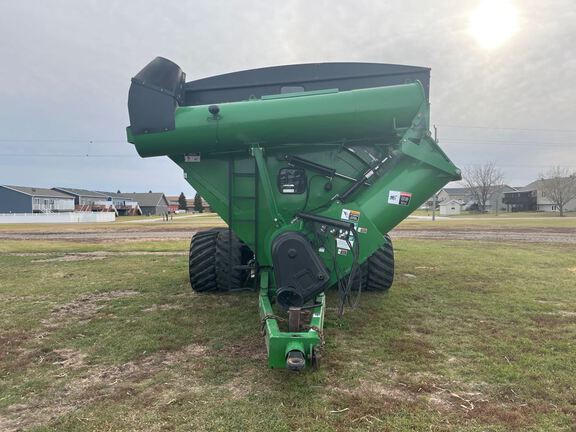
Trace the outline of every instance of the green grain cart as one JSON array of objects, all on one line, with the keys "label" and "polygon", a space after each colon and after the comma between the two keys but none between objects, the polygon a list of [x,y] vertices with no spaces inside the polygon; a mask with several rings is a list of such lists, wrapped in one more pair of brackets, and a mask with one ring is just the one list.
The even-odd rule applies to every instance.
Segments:
[{"label": "green grain cart", "polygon": [[388,232],[448,182],[460,179],[460,173],[431,137],[429,126],[429,68],[367,63],[333,63],[280,66],[238,72],[187,82],[179,66],[159,56],[133,77],[128,100],[130,123],[126,135],[141,157],[168,156],[183,170],[184,177],[228,224],[228,228],[199,232],[193,236],[190,247],[189,268],[191,286],[196,292],[235,291],[251,284],[259,291],[259,303],[270,367],[300,370],[307,365],[318,366],[322,340],[326,289],[338,288],[340,311],[360,290],[387,291],[394,278],[394,255]]}]

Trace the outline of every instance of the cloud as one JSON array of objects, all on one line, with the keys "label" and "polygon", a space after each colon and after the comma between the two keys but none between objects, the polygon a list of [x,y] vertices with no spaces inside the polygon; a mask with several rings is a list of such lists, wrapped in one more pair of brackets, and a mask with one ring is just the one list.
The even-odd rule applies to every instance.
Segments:
[{"label": "cloud", "polygon": [[[78,1],[25,2],[8,0],[0,3],[0,29],[2,66],[0,73],[0,155],[0,183],[32,184],[43,186],[56,184],[104,189],[191,191],[178,169],[167,159],[140,160],[125,139],[124,129],[128,122],[126,100],[130,77],[155,56],[164,55],[181,65],[189,80],[237,70],[288,63],[335,61],[369,61],[432,66],[432,113],[446,151],[460,166],[492,160],[501,165],[511,183],[520,184],[530,182],[546,164],[576,166],[574,119],[576,115],[574,75],[576,58],[572,43],[576,38],[576,12],[570,0],[516,2],[521,15],[519,32],[498,50],[485,51],[467,34],[468,13],[476,3],[455,0],[386,2],[368,1],[299,1],[265,2],[235,0],[218,2]],[[132,155],[116,158],[34,157],[30,154],[79,154],[88,153]]]}]

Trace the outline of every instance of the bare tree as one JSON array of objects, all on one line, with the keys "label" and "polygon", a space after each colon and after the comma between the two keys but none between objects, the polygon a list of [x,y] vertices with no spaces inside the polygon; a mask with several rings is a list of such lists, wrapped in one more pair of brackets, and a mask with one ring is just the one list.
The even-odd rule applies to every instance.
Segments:
[{"label": "bare tree", "polygon": [[539,178],[540,188],[544,197],[548,199],[559,208],[560,216],[564,216],[564,210],[567,203],[576,198],[576,173],[572,173],[566,168],[557,166],[552,168],[545,173],[540,175]]},{"label": "bare tree", "polygon": [[493,204],[497,210],[499,202],[492,202],[496,199],[496,201],[501,194],[503,186],[503,174],[496,166],[494,162],[489,162],[483,165],[476,165],[466,168],[463,173],[463,180],[470,194],[476,203],[480,212],[486,212],[486,208],[489,202]]}]

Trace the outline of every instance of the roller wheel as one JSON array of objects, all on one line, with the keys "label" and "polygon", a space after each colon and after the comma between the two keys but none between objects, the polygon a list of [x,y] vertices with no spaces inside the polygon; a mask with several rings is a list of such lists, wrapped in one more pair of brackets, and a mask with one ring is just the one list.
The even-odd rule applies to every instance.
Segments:
[{"label": "roller wheel", "polygon": [[241,288],[245,275],[245,271],[232,268],[242,263],[242,256],[241,243],[234,233],[230,233],[228,229],[213,229],[197,233],[193,237],[190,245],[189,260],[189,275],[192,288],[195,292],[224,291],[233,290]]},{"label": "roller wheel", "polygon": [[387,291],[392,285],[394,277],[394,254],[392,242],[389,236],[385,234],[385,244],[375,251],[373,255],[369,257],[364,266],[366,266],[366,283],[362,285],[368,291]]}]

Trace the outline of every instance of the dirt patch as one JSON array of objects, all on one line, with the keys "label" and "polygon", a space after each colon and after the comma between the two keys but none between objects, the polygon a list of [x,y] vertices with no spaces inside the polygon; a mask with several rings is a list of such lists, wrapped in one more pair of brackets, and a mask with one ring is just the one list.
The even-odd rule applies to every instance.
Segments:
[{"label": "dirt patch", "polygon": [[418,269],[430,271],[435,271],[439,269],[437,267],[427,266],[416,266],[415,269]]},{"label": "dirt patch", "polygon": [[[138,391],[131,387],[156,374],[166,367],[181,362],[195,361],[206,353],[206,347],[195,344],[184,347],[180,350],[168,352],[164,351],[156,353],[150,356],[120,365],[90,369],[83,374],[64,385],[57,383],[49,394],[44,398],[39,398],[7,407],[5,416],[0,416],[0,429],[4,432],[14,432],[46,424],[77,409],[81,408],[104,398],[125,397],[127,393],[133,394]],[[84,361],[85,355],[77,351],[69,349],[60,349],[52,352],[59,359],[54,363],[63,368],[72,369],[78,369],[85,365]]]},{"label": "dirt patch", "polygon": [[90,294],[86,296],[81,297],[69,303],[55,307],[48,319],[42,320],[44,327],[49,329],[60,328],[72,319],[82,322],[90,320],[92,316],[105,306],[103,303],[115,299],[135,296],[139,294],[137,291],[127,290]]},{"label": "dirt patch", "polygon": [[438,356],[438,354],[429,343],[417,338],[401,338],[391,341],[390,344],[389,349],[402,355],[411,358],[415,357],[426,358],[434,358]]},{"label": "dirt patch", "polygon": [[185,308],[181,305],[165,304],[158,305],[153,303],[153,305],[147,308],[141,310],[144,312],[154,312],[158,311],[175,310],[181,310]]},{"label": "dirt patch", "polygon": [[262,344],[260,339],[247,339],[244,343],[228,344],[224,347],[218,350],[219,355],[227,357],[231,359],[238,359],[251,360],[264,363],[267,358],[267,352],[264,344]]},{"label": "dirt patch", "polygon": [[52,258],[43,259],[37,260],[33,260],[30,262],[35,263],[58,262],[81,261],[99,260],[107,258],[105,256],[87,255],[76,255],[68,254],[63,256]]},{"label": "dirt patch", "polygon": [[65,368],[74,369],[78,369],[85,366],[85,362],[86,354],[74,349],[62,348],[64,349],[57,349],[52,351],[58,356],[58,360],[53,363]]},{"label": "dirt patch", "polygon": [[538,326],[545,327],[556,327],[576,323],[576,314],[567,313],[569,314],[564,314],[557,312],[540,315],[532,316],[531,318]]},{"label": "dirt patch", "polygon": [[0,333],[0,361],[2,361],[9,356],[14,352],[20,349],[19,347],[29,339],[32,337],[29,333],[18,331],[9,331]]},{"label": "dirt patch", "polygon": [[96,260],[103,259],[107,257],[124,256],[177,256],[188,255],[188,252],[184,251],[95,251],[93,252],[85,252],[67,253],[63,255],[56,253],[27,253],[23,254],[19,253],[6,253],[0,254],[0,256],[19,256],[28,257],[41,256],[60,255],[54,257],[43,259],[32,260],[31,263],[58,262],[75,261]]},{"label": "dirt patch", "polygon": [[[463,383],[440,383],[439,377],[420,376],[417,374],[404,377],[406,383],[399,381],[400,377],[391,378],[389,382],[381,382],[361,380],[356,388],[331,387],[337,414],[354,423],[365,421],[375,425],[382,416],[389,412],[396,412],[400,409],[416,409],[426,405],[443,416],[454,416],[462,418],[466,422],[475,422],[479,420],[484,423],[501,425],[512,430],[518,430],[531,424],[535,416],[548,413],[552,410],[551,406],[531,406],[519,400],[511,401],[494,401],[482,391],[463,390]],[[477,383],[472,386],[485,388],[485,384]]]},{"label": "dirt patch", "polygon": [[462,230],[446,229],[424,230],[416,230],[396,229],[391,232],[392,238],[412,238],[433,239],[456,240],[485,241],[511,242],[546,243],[576,244],[576,230],[570,229],[553,231],[544,229],[532,230],[528,229],[522,230]]},{"label": "dirt patch", "polygon": [[560,311],[552,312],[548,313],[548,315],[554,315],[567,318],[576,317],[576,312],[563,310],[558,310]]},{"label": "dirt patch", "polygon": [[196,231],[184,230],[170,230],[165,228],[160,230],[148,229],[150,230],[131,230],[113,231],[67,232],[0,232],[0,239],[15,240],[47,240],[64,241],[85,242],[102,243],[122,241],[152,241],[175,240],[189,240]]}]

